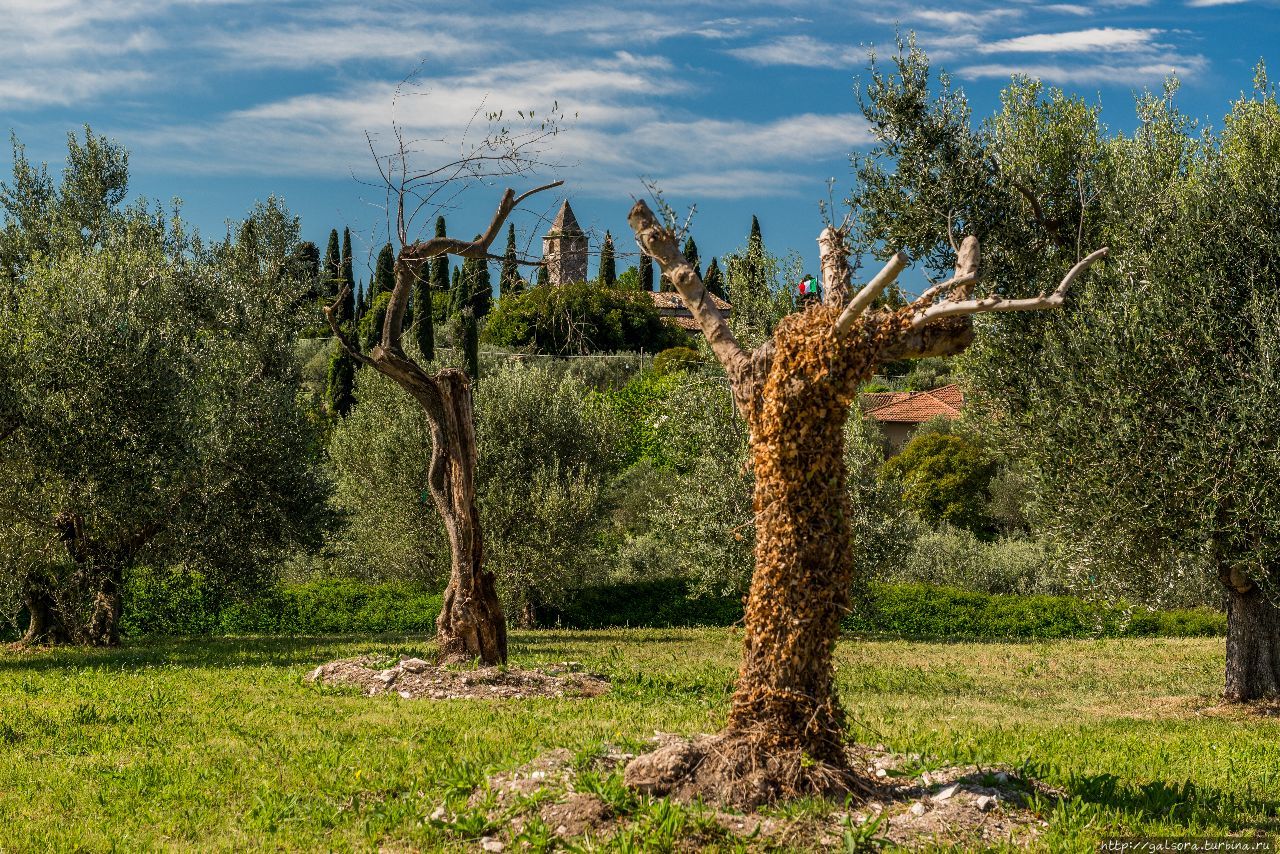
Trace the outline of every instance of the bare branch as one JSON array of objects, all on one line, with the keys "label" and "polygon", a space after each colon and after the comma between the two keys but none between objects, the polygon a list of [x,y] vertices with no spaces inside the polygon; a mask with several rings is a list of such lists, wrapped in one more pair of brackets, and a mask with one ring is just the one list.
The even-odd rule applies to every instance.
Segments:
[{"label": "bare branch", "polygon": [[904,252],[900,251],[892,256],[881,271],[865,286],[855,296],[838,319],[836,325],[836,334],[840,337],[847,335],[855,323],[865,312],[884,289],[895,280],[902,270],[908,266],[910,259]]},{"label": "bare branch", "polygon": [[701,278],[681,253],[674,231],[660,224],[645,200],[638,200],[627,217],[641,250],[657,261],[662,272],[672,283],[699,326],[713,352],[724,367],[730,380],[736,403],[745,416],[750,416],[757,394],[749,356],[737,342],[724,317],[709,298]]},{"label": "bare branch", "polygon": [[533,195],[562,185],[562,179],[529,190],[518,196],[511,187],[505,191],[489,226],[479,239],[468,241],[447,237],[435,237],[403,247],[395,264],[395,284],[388,303],[383,329],[381,347],[397,354],[402,352],[401,340],[404,316],[408,306],[412,288],[422,266],[430,259],[447,253],[466,258],[489,258],[489,250],[510,213],[523,201]]},{"label": "bare branch", "polygon": [[925,291],[906,307],[911,311],[916,311],[924,309],[931,305],[938,295],[957,287],[964,287],[976,282],[979,277],[975,272],[964,275],[954,275],[949,279],[932,286]]},{"label": "bare branch", "polygon": [[988,312],[1033,311],[1060,307],[1063,303],[1067,292],[1076,279],[1095,262],[1108,254],[1108,248],[1104,247],[1092,253],[1073,266],[1055,290],[1050,294],[1032,298],[1011,300],[995,295],[979,299],[941,302],[915,315],[910,324],[910,329],[918,329],[943,319]]},{"label": "bare branch", "polygon": [[340,344],[350,356],[362,364],[371,364],[372,362],[346,334],[341,328],[336,316],[337,310],[350,293],[350,287],[344,284],[335,301],[330,305],[324,307],[324,312],[328,325]]},{"label": "bare branch", "polygon": [[845,305],[849,298],[852,273],[848,262],[849,250],[846,230],[828,225],[819,236],[820,260],[823,276],[823,284],[826,290],[824,301],[828,306],[837,307]]}]

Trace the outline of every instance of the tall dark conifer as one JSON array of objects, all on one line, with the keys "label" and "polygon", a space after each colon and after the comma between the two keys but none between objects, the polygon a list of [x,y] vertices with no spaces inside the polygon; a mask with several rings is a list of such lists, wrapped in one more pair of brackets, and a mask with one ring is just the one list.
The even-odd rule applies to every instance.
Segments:
[{"label": "tall dark conifer", "polygon": [[686,259],[693,267],[696,273],[701,276],[699,253],[696,243],[691,235],[686,240],[683,249],[683,253]]},{"label": "tall dark conifer", "polygon": [[321,281],[322,296],[327,300],[331,300],[336,297],[340,289],[341,273],[341,259],[338,232],[333,228],[329,236],[323,264],[320,275]]},{"label": "tall dark conifer", "polygon": [[395,254],[391,244],[387,242],[380,252],[376,260],[374,276],[371,289],[371,299],[381,293],[389,293],[394,289],[395,279],[394,267],[395,263]]},{"label": "tall dark conifer", "polygon": [[709,292],[723,299],[727,298],[726,297],[722,275],[716,258],[713,256],[703,277],[704,286]]},{"label": "tall dark conifer", "polygon": [[600,255],[599,278],[600,283],[606,287],[614,287],[617,278],[614,243],[610,232],[606,231]]},{"label": "tall dark conifer", "polygon": [[354,321],[356,314],[356,284],[354,278],[351,254],[351,244],[349,228],[344,228],[339,268],[339,288],[345,286],[347,295],[340,308],[339,323],[350,323]]},{"label": "tall dark conifer", "polygon": [[458,314],[467,305],[467,295],[464,287],[462,271],[462,265],[452,270],[448,316],[452,317]]},{"label": "tall dark conifer", "polygon": [[[463,264],[462,283],[464,295],[463,306],[471,308],[477,321],[486,316],[492,306],[492,283],[487,260],[483,258],[467,258]],[[475,240],[479,240],[481,236],[477,234]]]},{"label": "tall dark conifer", "polygon": [[[430,291],[448,298],[451,293],[450,256],[442,253],[430,262]],[[438,215],[435,226],[435,237],[443,237],[447,235],[445,218]],[[454,312],[451,298],[442,300],[444,304],[442,312],[432,319],[442,319]]]},{"label": "tall dark conifer", "polygon": [[545,286],[549,285],[549,270],[545,263],[540,265],[539,264],[537,275],[537,286]]},{"label": "tall dark conifer", "polygon": [[653,291],[653,272],[652,259],[646,254],[642,252],[639,261],[639,269],[641,290],[648,292]]},{"label": "tall dark conifer", "polygon": [[333,346],[326,379],[325,398],[325,406],[328,414],[335,417],[348,415],[354,403],[354,386],[355,362],[342,346],[335,339]]},{"label": "tall dark conifer", "polygon": [[509,224],[507,244],[500,272],[499,287],[499,293],[502,297],[519,293],[523,288],[523,281],[520,276],[516,247],[514,224]]},{"label": "tall dark conifer", "polygon": [[433,297],[433,286],[434,264],[429,264],[427,268],[421,270],[413,285],[412,298],[413,315],[412,336],[425,361],[434,361],[434,327],[435,317]]}]

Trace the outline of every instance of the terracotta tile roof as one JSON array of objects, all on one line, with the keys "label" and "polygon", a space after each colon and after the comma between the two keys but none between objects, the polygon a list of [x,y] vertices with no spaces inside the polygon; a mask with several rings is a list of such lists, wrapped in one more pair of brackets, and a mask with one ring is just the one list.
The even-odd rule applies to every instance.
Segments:
[{"label": "terracotta tile roof", "polygon": [[[680,295],[675,292],[650,292],[655,308],[683,311],[687,310]],[[707,293],[713,304],[723,312],[731,309],[732,305],[714,294]]]},{"label": "terracotta tile roof", "polygon": [[674,316],[665,316],[663,320],[674,324],[687,331],[694,332],[701,332],[700,328],[698,324],[692,317]]},{"label": "terracotta tile roof", "polygon": [[899,423],[921,423],[938,416],[956,419],[960,414],[960,409],[963,405],[963,393],[956,385],[950,385],[936,390],[913,393],[887,393],[898,398],[882,402],[868,409],[867,414],[876,421]]},{"label": "terracotta tile roof", "polygon": [[860,406],[865,413],[885,405],[904,399],[910,396],[911,392],[870,392],[862,394],[859,398],[859,402]]}]

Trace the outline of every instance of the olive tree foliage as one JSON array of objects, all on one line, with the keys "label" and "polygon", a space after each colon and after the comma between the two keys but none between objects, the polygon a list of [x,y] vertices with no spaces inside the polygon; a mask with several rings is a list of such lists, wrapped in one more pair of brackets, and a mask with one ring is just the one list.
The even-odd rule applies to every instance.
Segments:
[{"label": "olive tree foliage", "polygon": [[760,240],[751,240],[745,248],[727,254],[723,257],[725,286],[732,308],[729,321],[734,335],[746,346],[756,346],[769,338],[780,320],[797,309],[795,286],[803,276],[803,259],[793,251],[784,256],[778,256],[769,252]]},{"label": "olive tree foliage", "polygon": [[[618,518],[622,525],[614,573],[622,580],[662,577],[686,578],[693,596],[745,595],[751,582],[756,522],[751,508],[754,479],[748,461],[748,437],[745,424],[735,410],[730,391],[721,374],[690,370],[672,373],[669,392],[650,408],[646,416],[654,428],[654,445],[662,450],[659,460],[648,454],[619,479]],[[919,526],[901,502],[899,487],[876,476],[884,460],[882,439],[873,423],[853,416],[846,425],[844,452],[852,512],[850,519],[856,578],[865,580],[883,576],[892,559],[909,548]],[[829,512],[831,508],[813,507],[806,510],[814,514]]]},{"label": "olive tree foliage", "polygon": [[[113,143],[90,135],[91,145],[70,141],[69,169],[98,169],[98,177],[79,177],[51,190],[45,219],[7,209],[6,247],[40,242],[20,236],[26,227],[59,235],[62,222],[80,222],[79,231],[48,241],[12,268],[0,309],[0,421],[4,422],[0,486],[0,529],[5,536],[10,616],[26,608],[29,641],[117,642],[125,574],[139,562],[196,566],[229,595],[255,587],[286,549],[311,541],[322,519],[324,482],[317,465],[312,428],[297,401],[298,381],[293,350],[306,284],[293,276],[290,258],[298,243],[298,221],[273,200],[257,207],[236,234],[213,246],[189,236],[178,217],[138,204],[122,211],[113,204],[125,192],[113,167],[125,159]],[[15,185],[27,183],[32,171],[21,159],[15,165]]]},{"label": "olive tree foliage", "polygon": [[[474,387],[478,449],[477,503],[486,534],[486,560],[495,570],[503,599],[516,617],[530,623],[538,606],[563,604],[567,594],[601,571],[600,531],[609,521],[605,486],[616,468],[609,416],[593,402],[589,389],[571,371],[514,360],[486,365],[484,377]],[[334,429],[329,452],[336,471],[335,505],[348,522],[333,543],[340,558],[356,573],[378,578],[407,577],[442,586],[449,574],[449,550],[440,521],[427,494],[426,469],[404,465],[404,459],[431,450],[428,421],[413,401],[372,374],[361,371],[355,385],[361,404]]]},{"label": "olive tree foliage", "polygon": [[[1280,506],[1275,450],[1280,428],[1280,303],[1276,272],[1280,267],[1280,107],[1260,68],[1258,91],[1235,102],[1219,131],[1204,130],[1175,108],[1176,83],[1138,98],[1136,130],[1111,136],[1099,125],[1096,109],[1021,79],[1004,92],[1001,110],[978,130],[941,117],[966,113],[962,98],[944,87],[930,95],[927,60],[912,47],[898,56],[895,75],[873,76],[873,122],[892,144],[865,161],[854,197],[881,232],[916,238],[916,246],[945,259],[950,249],[946,233],[929,230],[921,209],[950,213],[983,237],[983,256],[1003,258],[992,285],[1018,296],[1044,287],[1033,271],[1053,268],[1044,258],[1078,258],[1084,247],[1105,243],[1115,248],[1110,265],[1071,294],[1062,315],[993,315],[980,320],[976,344],[964,357],[965,370],[1010,455],[1026,461],[1031,480],[1033,522],[1053,536],[1064,572],[1077,589],[1155,604],[1182,603],[1214,587],[1229,606],[1225,697],[1239,701],[1280,693],[1280,610],[1276,609]],[[929,165],[951,157],[971,171],[972,181],[955,187],[933,179]],[[1012,270],[1027,270],[1028,290],[1013,292]],[[894,168],[889,160],[895,150],[910,155]]]}]

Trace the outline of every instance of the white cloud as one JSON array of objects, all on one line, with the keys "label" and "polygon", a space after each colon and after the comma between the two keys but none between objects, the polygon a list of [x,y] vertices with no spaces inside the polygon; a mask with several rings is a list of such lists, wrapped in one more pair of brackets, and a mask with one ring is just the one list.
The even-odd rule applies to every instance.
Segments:
[{"label": "white cloud", "polygon": [[1116,63],[1108,62],[1074,65],[1049,62],[974,64],[957,69],[957,75],[971,79],[1007,79],[1016,74],[1027,76],[1058,84],[1112,84],[1137,86],[1158,82],[1172,73],[1185,78],[1201,73],[1208,66],[1205,57],[1196,55],[1187,57],[1173,56],[1161,59]]},{"label": "white cloud", "polygon": [[753,45],[728,49],[725,53],[756,65],[769,66],[788,65],[806,67],[855,67],[866,63],[867,55],[865,48],[855,48],[823,41],[804,35],[790,35]]},{"label": "white cloud", "polygon": [[980,45],[977,49],[983,53],[1010,53],[1017,52],[1040,53],[1059,53],[1104,50],[1128,50],[1147,46],[1161,31],[1154,29],[1133,29],[1104,27],[1057,33],[1046,33],[1018,36]]}]

